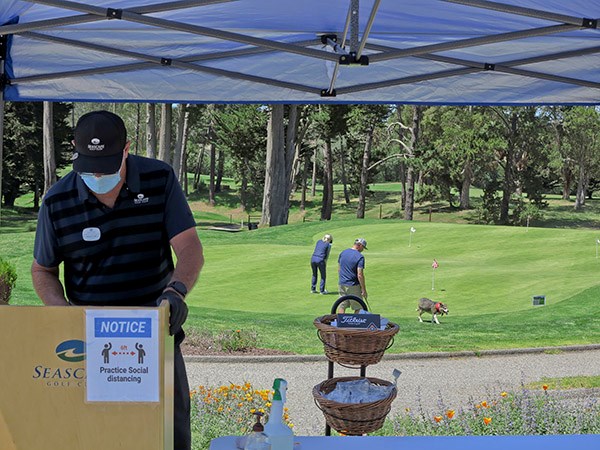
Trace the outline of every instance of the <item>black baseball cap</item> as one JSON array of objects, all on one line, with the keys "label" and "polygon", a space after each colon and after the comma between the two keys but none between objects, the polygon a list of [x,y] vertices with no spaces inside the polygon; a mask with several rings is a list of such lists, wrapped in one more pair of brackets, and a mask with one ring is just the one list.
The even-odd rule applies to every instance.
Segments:
[{"label": "black baseball cap", "polygon": [[80,117],[76,125],[74,132],[75,151],[73,155],[73,170],[80,173],[95,173],[110,174],[115,173],[120,169],[127,138],[127,132],[123,120],[114,113],[102,110],[90,112]]}]

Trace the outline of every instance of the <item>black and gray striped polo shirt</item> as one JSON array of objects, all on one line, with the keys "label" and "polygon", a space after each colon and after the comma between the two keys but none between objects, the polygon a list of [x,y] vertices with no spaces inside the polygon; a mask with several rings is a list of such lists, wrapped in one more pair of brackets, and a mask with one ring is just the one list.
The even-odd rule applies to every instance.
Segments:
[{"label": "black and gray striped polo shirt", "polygon": [[113,209],[109,208],[98,201],[75,172],[71,172],[54,185],[44,198],[39,214],[34,249],[34,257],[39,264],[46,267],[56,267],[63,263],[66,294],[71,303],[83,305],[122,306],[152,305],[162,292],[171,276],[174,266],[169,242],[172,237],[196,225],[190,208],[170,166],[160,161],[137,156],[128,155],[126,180]]}]

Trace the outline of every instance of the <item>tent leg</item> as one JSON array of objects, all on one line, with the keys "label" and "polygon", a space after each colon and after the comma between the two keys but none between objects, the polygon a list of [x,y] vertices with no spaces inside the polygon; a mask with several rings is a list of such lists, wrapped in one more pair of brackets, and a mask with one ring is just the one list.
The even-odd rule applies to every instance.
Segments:
[{"label": "tent leg", "polygon": [[[0,89],[0,228],[2,224],[2,200],[3,196],[2,187],[2,181],[3,159],[3,140],[4,124],[5,108],[4,95],[3,89]],[[0,80],[4,73],[4,59],[0,59]]]}]

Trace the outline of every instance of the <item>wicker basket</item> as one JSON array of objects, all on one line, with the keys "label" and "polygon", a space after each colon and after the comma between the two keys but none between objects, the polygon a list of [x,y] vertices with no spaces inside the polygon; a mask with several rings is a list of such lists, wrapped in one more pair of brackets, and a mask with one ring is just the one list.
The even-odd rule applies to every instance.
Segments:
[{"label": "wicker basket", "polygon": [[[343,382],[363,379],[360,377],[343,377],[339,378],[331,378],[313,387],[313,396],[318,408],[323,412],[327,424],[333,429],[341,433],[348,435],[361,435],[375,431],[383,427],[385,419],[391,408],[391,404],[397,394],[397,388],[393,389],[388,397],[382,400],[368,403],[343,403],[337,402],[324,398],[323,395],[329,393],[334,390],[338,382]],[[367,379],[372,383],[378,385],[392,385],[392,383],[384,380],[368,377]]]},{"label": "wicker basket", "polygon": [[336,315],[332,314],[316,318],[313,323],[317,329],[317,335],[324,345],[325,355],[329,361],[337,362],[343,365],[354,366],[365,366],[378,363],[382,358],[384,353],[393,343],[393,337],[400,330],[397,324],[389,322],[384,330],[375,330],[343,328],[334,327],[329,324],[335,319]]}]

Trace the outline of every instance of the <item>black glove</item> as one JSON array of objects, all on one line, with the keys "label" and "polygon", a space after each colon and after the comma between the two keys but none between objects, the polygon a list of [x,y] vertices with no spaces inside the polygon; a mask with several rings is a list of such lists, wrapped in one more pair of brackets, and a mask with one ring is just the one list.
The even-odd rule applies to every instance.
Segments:
[{"label": "black glove", "polygon": [[188,313],[188,309],[187,305],[181,296],[176,291],[167,290],[161,294],[157,301],[157,307],[164,300],[168,301],[170,305],[170,312],[169,321],[170,327],[169,331],[170,335],[174,335],[181,331],[182,324],[186,321]]}]

